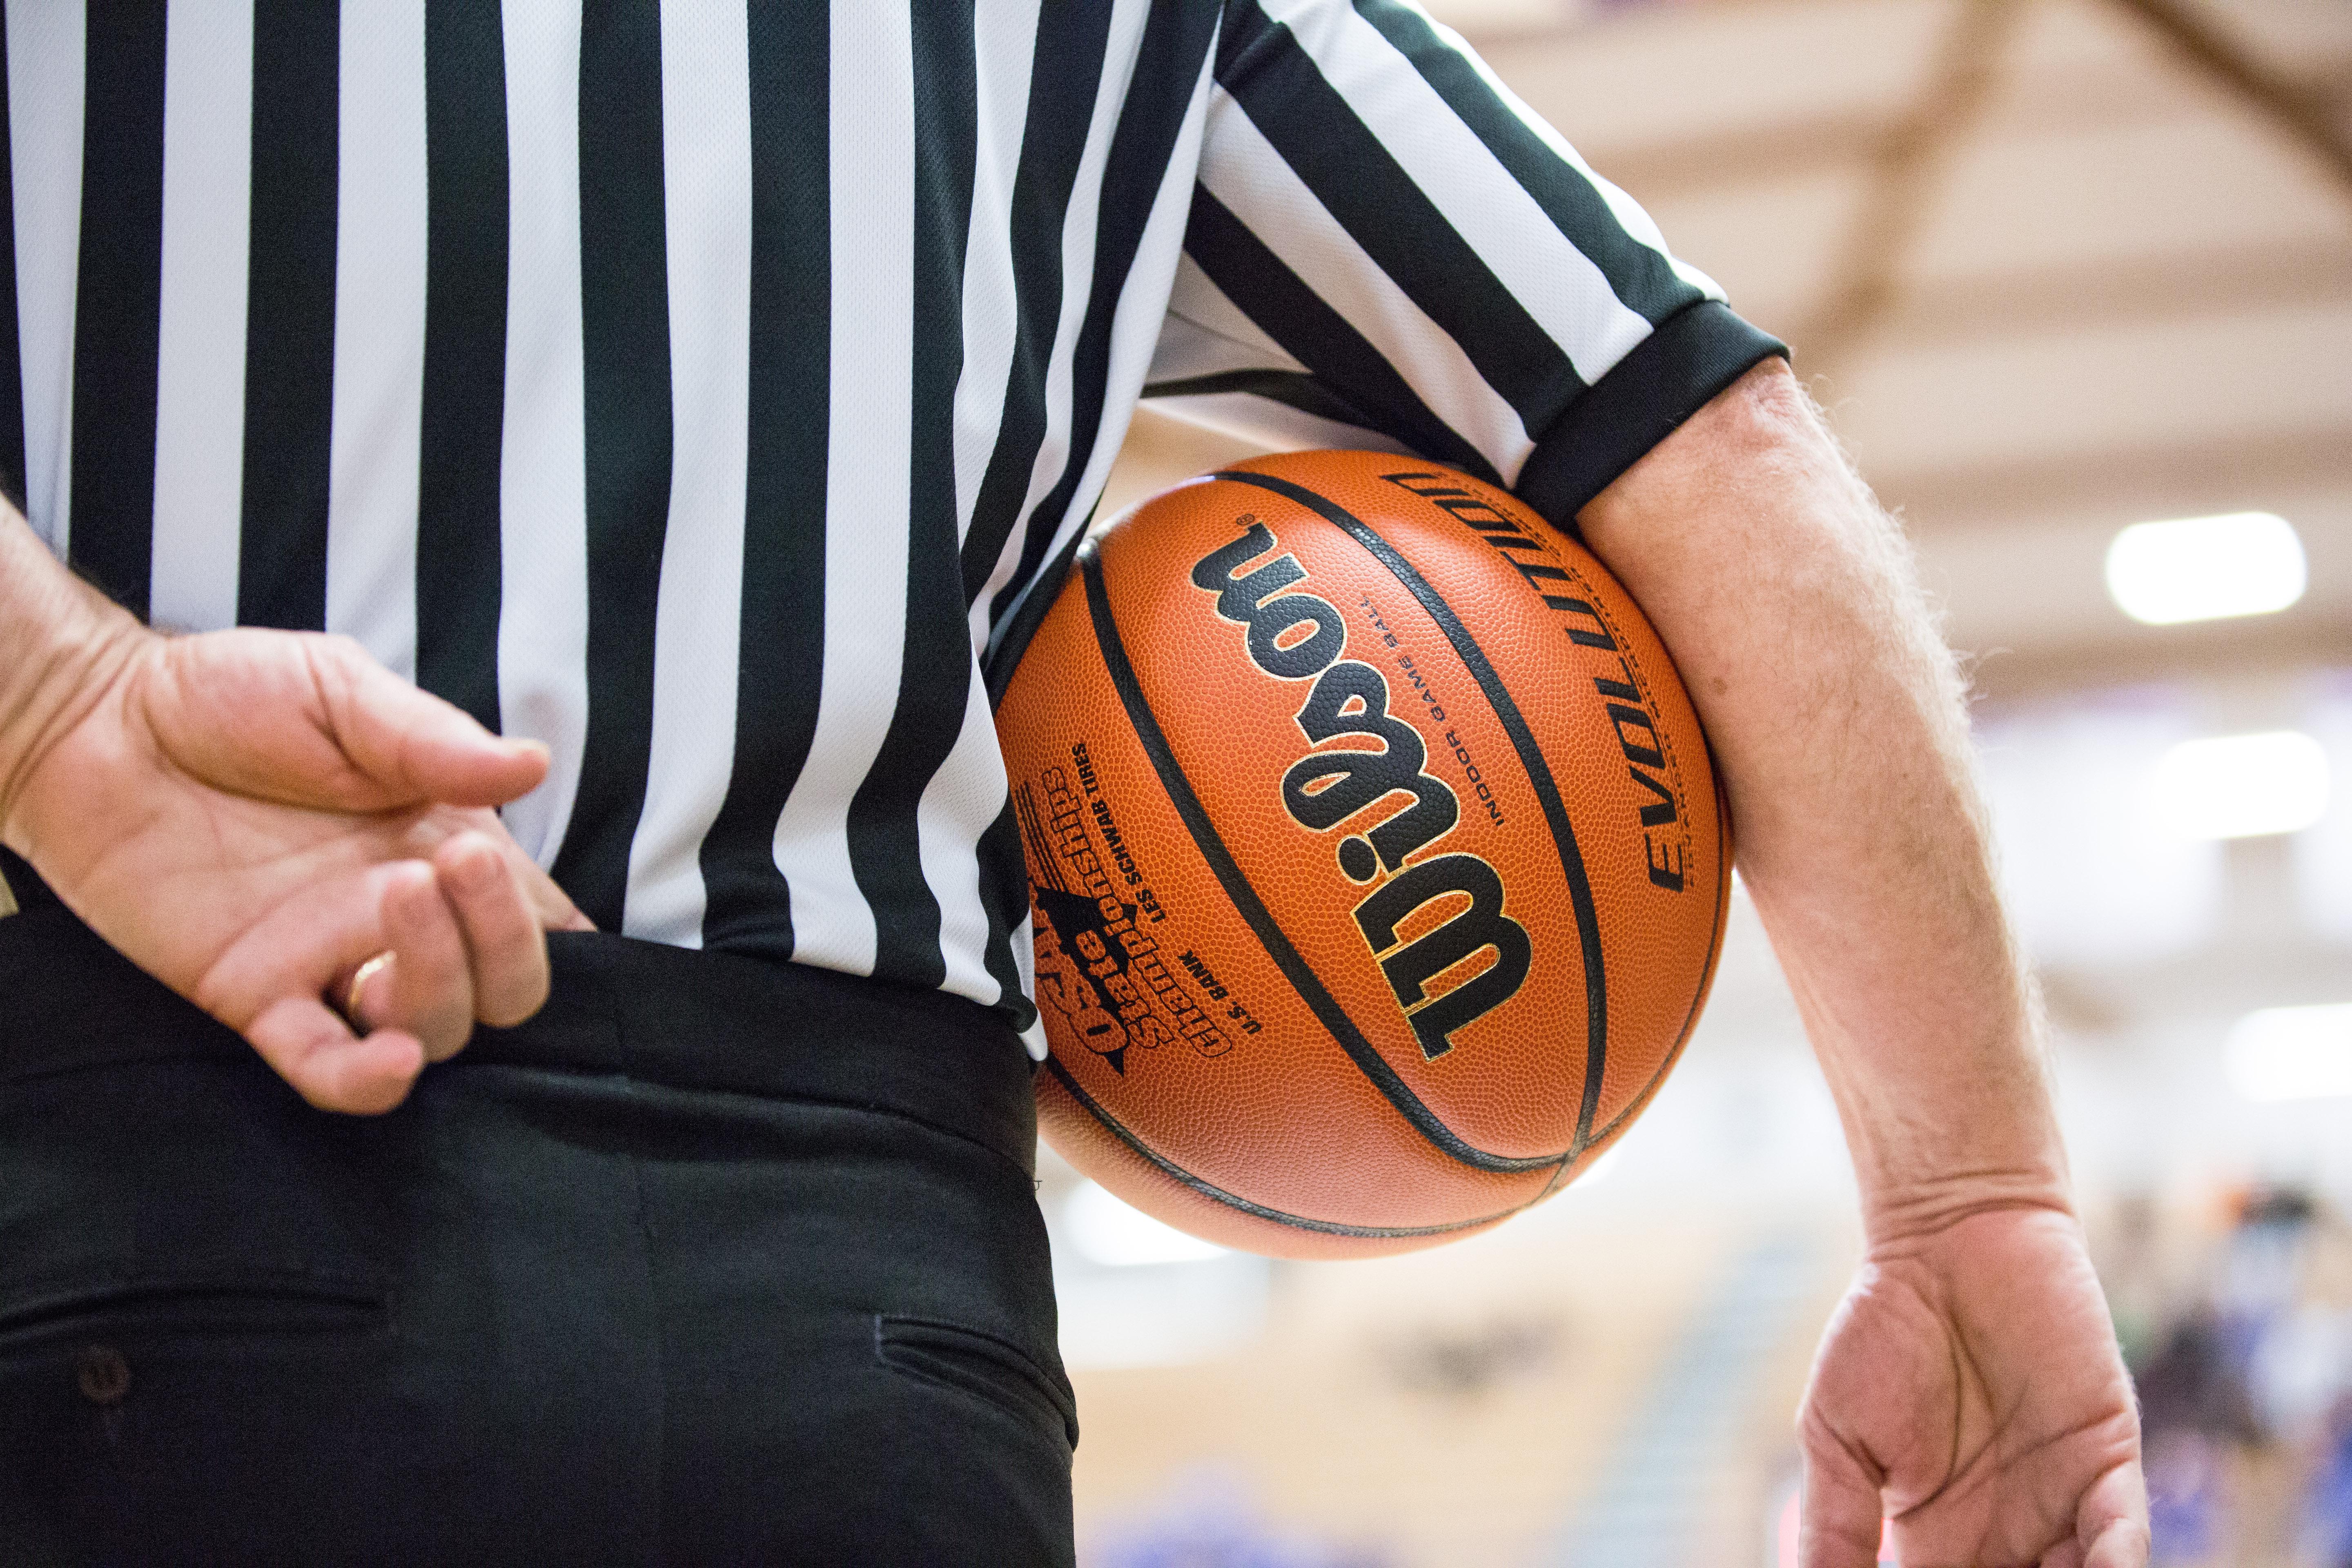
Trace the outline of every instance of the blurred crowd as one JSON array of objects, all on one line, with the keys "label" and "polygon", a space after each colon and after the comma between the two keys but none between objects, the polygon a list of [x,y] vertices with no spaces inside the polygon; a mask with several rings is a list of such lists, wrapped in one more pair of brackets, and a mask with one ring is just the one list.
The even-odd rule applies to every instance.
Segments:
[{"label": "blurred crowd", "polygon": [[1081,1555],[1086,1568],[1393,1568],[1391,1560],[1376,1547],[1358,1542],[1332,1542],[1309,1532],[1276,1523],[1265,1514],[1246,1477],[1235,1468],[1208,1464],[1179,1473],[1160,1500],[1099,1533]]},{"label": "blurred crowd", "polygon": [[2352,1568],[2352,1225],[2322,1200],[2298,1188],[2273,1186],[2230,1192],[2201,1225],[2167,1226],[2154,1200],[2137,1196],[2121,1202],[2105,1234],[2101,1270],[2142,1402],[2157,1568]]}]

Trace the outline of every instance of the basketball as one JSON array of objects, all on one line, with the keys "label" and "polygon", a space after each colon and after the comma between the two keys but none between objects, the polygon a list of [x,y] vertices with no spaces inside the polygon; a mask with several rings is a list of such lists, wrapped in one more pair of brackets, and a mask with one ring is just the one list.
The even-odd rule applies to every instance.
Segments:
[{"label": "basketball", "polygon": [[1267,457],[1196,479],[1140,504],[1082,549],[1004,686],[997,721],[1032,886],[1036,995],[1051,1055],[1035,1078],[1041,1131],[1076,1168],[1139,1209],[1210,1241],[1282,1257],[1363,1256],[1427,1247],[1492,1226],[1560,1189],[1618,1138],[1655,1092],[1693,1027],[1717,963],[1731,874],[1728,825],[1703,732],[1665,649],[1630,596],[1591,553],[1500,489],[1451,470],[1387,453],[1328,451]]}]

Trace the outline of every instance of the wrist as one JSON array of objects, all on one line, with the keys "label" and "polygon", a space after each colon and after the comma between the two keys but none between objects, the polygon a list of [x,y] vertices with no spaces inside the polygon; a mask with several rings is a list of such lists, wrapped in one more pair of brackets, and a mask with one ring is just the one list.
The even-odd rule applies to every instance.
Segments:
[{"label": "wrist", "polygon": [[2055,1111],[2037,1010],[2005,941],[1982,941],[1957,974],[1914,970],[1907,994],[1895,977],[1875,974],[1869,996],[1906,1003],[1851,1018],[1821,1005],[1819,989],[1799,984],[1799,994],[1845,1135],[1858,1187],[1865,1235],[1873,1246],[1941,1230],[1988,1211],[2033,1209],[2073,1215],[2074,1197],[2063,1139]]},{"label": "wrist", "polygon": [[2062,1159],[2045,1158],[2006,1167],[1979,1169],[1932,1179],[1864,1183],[1862,1209],[1866,1246],[1873,1255],[1936,1235],[1979,1215],[2000,1212],[2043,1212],[2076,1219],[2071,1186]]},{"label": "wrist", "polygon": [[154,634],[58,564],[21,524],[5,519],[0,537],[0,843],[32,860],[35,834],[24,816],[32,781],[58,741],[89,715]]}]

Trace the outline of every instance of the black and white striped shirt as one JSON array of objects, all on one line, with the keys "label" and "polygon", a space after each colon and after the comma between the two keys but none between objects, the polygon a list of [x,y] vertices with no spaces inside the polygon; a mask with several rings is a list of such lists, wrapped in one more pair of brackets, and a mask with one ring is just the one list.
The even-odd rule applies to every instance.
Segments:
[{"label": "black and white striped shirt", "polygon": [[22,401],[0,398],[0,469],[49,546],[139,614],[178,629],[253,625],[339,631],[492,727],[551,747],[549,781],[504,814],[512,831],[602,927],[658,941],[765,954],[963,994],[1026,1020],[1027,889],[982,671],[995,635],[1086,523],[1139,395],[1319,444],[1399,447],[1500,479],[1561,520],[1774,344],[1728,313],[1710,282],[1669,259],[1651,223],[1415,8],[1386,0],[5,0],[5,354]]}]

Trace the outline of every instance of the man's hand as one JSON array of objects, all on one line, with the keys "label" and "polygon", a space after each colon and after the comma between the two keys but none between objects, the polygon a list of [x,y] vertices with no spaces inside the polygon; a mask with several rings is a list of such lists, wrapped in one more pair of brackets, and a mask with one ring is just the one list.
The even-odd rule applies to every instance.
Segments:
[{"label": "man's hand", "polygon": [[2134,1402],[2074,1219],[2049,1209],[2001,1207],[1969,1215],[1931,1233],[1877,1245],[1833,1319],[1813,1371],[1799,1426],[1806,1468],[1801,1561],[1804,1568],[1871,1568],[1877,1562],[1883,1516],[1892,1518],[1896,1560],[1909,1568],[2138,1568],[2149,1551]]},{"label": "man's hand", "polygon": [[545,929],[587,929],[588,922],[508,837],[490,808],[530,791],[545,773],[543,750],[491,735],[459,710],[392,676],[347,638],[250,630],[166,639],[110,611],[65,600],[81,619],[12,672],[23,689],[0,714],[0,837],[34,865],[70,908],[128,958],[242,1035],[305,1098],[324,1109],[374,1113],[399,1104],[425,1063],[455,1054],[478,1021],[511,1026],[537,1011],[548,993]]}]

